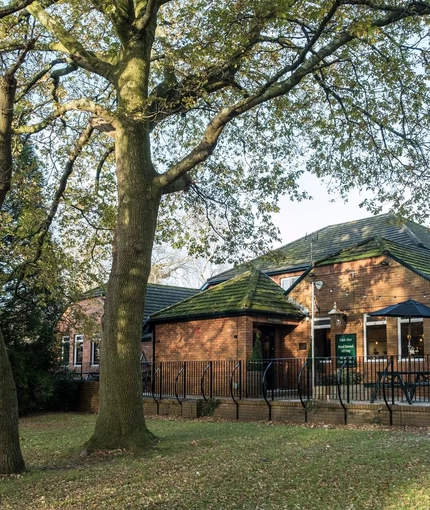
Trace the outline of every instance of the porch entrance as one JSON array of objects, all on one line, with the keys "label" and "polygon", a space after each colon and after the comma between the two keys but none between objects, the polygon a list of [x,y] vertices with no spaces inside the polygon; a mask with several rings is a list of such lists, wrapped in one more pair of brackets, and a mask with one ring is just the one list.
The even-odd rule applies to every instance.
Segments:
[{"label": "porch entrance", "polygon": [[[261,343],[262,351],[262,355],[264,360],[270,360],[275,358],[275,337],[276,327],[272,325],[262,324],[254,324],[254,343],[258,334]],[[273,389],[274,379],[274,369],[273,364],[269,369],[266,374],[266,386],[268,390]]]},{"label": "porch entrance", "polygon": [[271,325],[262,325],[257,328],[261,331],[261,341],[262,347],[263,359],[273,359],[275,350],[275,327]]}]

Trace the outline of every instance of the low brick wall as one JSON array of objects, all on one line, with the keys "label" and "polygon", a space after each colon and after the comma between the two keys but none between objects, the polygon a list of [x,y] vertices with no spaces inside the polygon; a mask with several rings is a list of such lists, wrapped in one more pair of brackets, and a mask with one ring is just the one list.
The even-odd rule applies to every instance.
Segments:
[{"label": "low brick wall", "polygon": [[79,398],[77,408],[76,406],[76,411],[81,412],[86,412],[97,413],[99,406],[99,381],[81,381],[80,386]]},{"label": "low brick wall", "polygon": [[[339,403],[322,401],[316,401],[306,412],[300,401],[272,401],[270,409],[264,400],[245,399],[238,402],[238,407],[230,398],[218,399],[219,405],[214,409],[213,416],[217,418],[232,420],[251,421],[270,420],[297,423],[345,424],[345,414],[347,424],[361,425],[370,424],[390,425],[390,416],[384,402],[347,404],[346,413]],[[166,399],[157,403],[151,398],[143,398],[145,415],[174,416],[193,419],[203,415],[205,410],[205,404],[203,399],[187,399],[180,404],[176,399]],[[414,405],[393,405],[392,410],[393,425],[399,426],[430,427],[430,406],[416,404]],[[80,400],[77,410],[83,412],[97,412],[99,403],[98,395],[99,383],[90,381],[82,381],[81,385]]]}]

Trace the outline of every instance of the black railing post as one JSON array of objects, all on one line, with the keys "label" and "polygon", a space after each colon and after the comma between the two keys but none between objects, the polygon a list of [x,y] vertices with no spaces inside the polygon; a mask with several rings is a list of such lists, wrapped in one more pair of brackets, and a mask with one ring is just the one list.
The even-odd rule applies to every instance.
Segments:
[{"label": "black railing post", "polygon": [[307,406],[302,397],[301,388],[300,390],[302,375],[308,363],[308,360],[306,360],[300,370],[297,377],[297,387],[299,398],[305,411],[305,422],[307,422]]},{"label": "black railing post", "polygon": [[183,385],[183,389],[184,399],[186,398],[187,392],[187,362],[184,362],[184,368]]},{"label": "black railing post", "polygon": [[204,369],[201,378],[201,393],[206,403],[208,400],[205,393],[205,385],[204,383],[205,381],[206,374],[209,370],[209,398],[212,398],[213,394],[213,389],[212,387],[213,383],[212,379],[213,375],[212,370],[212,361],[210,361]]},{"label": "black railing post", "polygon": [[241,401],[242,397],[242,360],[240,360],[239,363],[239,398]]},{"label": "black railing post", "polygon": [[159,371],[159,400],[163,399],[162,398],[162,394],[163,376],[163,362],[160,362]]},{"label": "black railing post", "polygon": [[[233,382],[235,375],[236,372],[239,368],[239,373],[241,373],[241,360],[239,360],[237,364],[235,366],[231,374],[230,381],[230,394],[236,406],[236,418],[238,421],[239,417],[239,405],[237,400],[235,399],[234,394]],[[239,396],[241,399],[241,391],[239,388]]]},{"label": "black railing post", "polygon": [[[267,379],[266,377],[273,365],[273,362],[270,362],[266,368],[263,374],[262,379],[262,387],[263,397],[269,409],[269,418],[267,419],[271,420],[272,413],[271,412],[271,405],[268,400],[267,397]],[[272,401],[273,399],[273,387],[272,389]]]},{"label": "black railing post", "polygon": [[[341,385],[345,364],[348,368],[348,357],[342,364],[337,374],[336,383],[337,381],[337,388],[339,399],[340,404],[342,407],[344,411],[344,423],[346,426],[347,422],[347,409],[343,401],[341,391]],[[347,390],[347,399],[348,399],[348,388]],[[336,357],[336,361],[337,363],[337,359]],[[348,377],[347,380],[348,382]],[[349,404],[348,400],[347,401]]]},{"label": "black railing post", "polygon": [[350,382],[349,363],[349,358],[347,358],[346,368],[347,370],[346,384],[347,386],[347,402],[349,405],[350,401]]},{"label": "black railing post", "polygon": [[209,372],[210,376],[209,383],[209,393],[211,400],[213,397],[213,368],[212,361],[210,361],[209,366],[210,364]]}]

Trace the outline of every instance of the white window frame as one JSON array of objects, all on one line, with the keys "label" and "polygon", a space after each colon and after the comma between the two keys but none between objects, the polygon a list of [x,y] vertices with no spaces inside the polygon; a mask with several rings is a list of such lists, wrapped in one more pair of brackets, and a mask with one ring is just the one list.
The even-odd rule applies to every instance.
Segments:
[{"label": "white window frame", "polygon": [[[367,344],[367,326],[383,325],[387,326],[387,320],[385,319],[375,320],[377,319],[367,314],[363,314],[363,340],[364,344],[363,347],[364,359],[371,362],[373,361],[378,362],[388,358],[387,356],[376,359],[368,359]],[[369,317],[372,320],[368,320]]]},{"label": "white window frame", "polygon": [[100,335],[93,335],[95,336],[93,337],[97,339],[97,341],[92,340],[91,343],[91,358],[90,362],[92,367],[98,367],[99,365],[99,363],[95,363],[94,361],[95,357],[95,350],[97,346],[100,346]]},{"label": "white window frame", "polygon": [[[82,366],[83,362],[83,349],[84,335],[80,334],[76,334],[74,337],[74,344],[73,365],[76,366]],[[82,359],[80,363],[77,362],[78,346],[79,348],[79,345],[82,350]]]},{"label": "white window frame", "polygon": [[289,289],[299,278],[299,276],[293,276],[289,277],[282,277],[280,280],[280,285],[285,291]]},{"label": "white window frame", "polygon": [[[70,335],[66,335],[62,337],[61,348],[61,364],[67,366],[71,365],[70,364]],[[64,356],[65,352],[65,344],[69,344],[68,352],[68,356],[66,361]]]},{"label": "white window frame", "polygon": [[328,316],[326,317],[320,317],[314,318],[314,329],[330,329],[331,327],[330,321],[330,317]]},{"label": "white window frame", "polygon": [[[402,361],[410,360],[411,362],[416,361],[422,362],[425,358],[423,357],[415,357],[411,358],[407,357],[402,357],[401,334],[401,324],[408,324],[410,319],[406,318],[399,318],[401,317],[397,318],[397,324],[398,346],[398,358],[401,362]],[[419,322],[423,323],[423,330],[424,328],[423,318],[411,318],[411,323],[417,323]],[[425,352],[424,355],[425,357]]]}]

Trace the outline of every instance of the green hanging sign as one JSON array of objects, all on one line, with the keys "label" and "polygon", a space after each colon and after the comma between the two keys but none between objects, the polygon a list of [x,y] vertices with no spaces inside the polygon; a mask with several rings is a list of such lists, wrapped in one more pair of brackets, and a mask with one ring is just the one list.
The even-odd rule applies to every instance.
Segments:
[{"label": "green hanging sign", "polygon": [[336,346],[336,353],[337,365],[343,364],[348,357],[350,367],[356,367],[356,334],[344,334],[335,336]]}]

